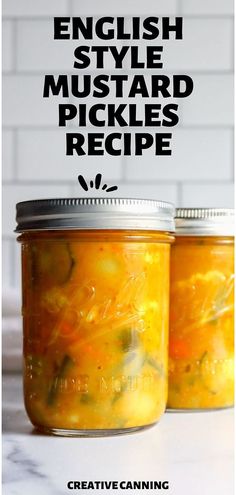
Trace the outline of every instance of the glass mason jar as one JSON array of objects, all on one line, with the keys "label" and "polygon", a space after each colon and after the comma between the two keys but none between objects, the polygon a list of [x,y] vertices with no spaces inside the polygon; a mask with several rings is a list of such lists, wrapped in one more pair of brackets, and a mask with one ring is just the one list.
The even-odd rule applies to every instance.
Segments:
[{"label": "glass mason jar", "polygon": [[233,211],[225,209],[177,209],[176,216],[176,241],[172,248],[171,263],[170,320],[169,359],[169,384],[168,407],[174,409],[207,409],[222,408],[232,406],[234,401],[234,301],[234,253],[233,230]]},{"label": "glass mason jar", "polygon": [[17,230],[22,247],[24,354],[24,393],[26,410],[33,425],[42,431],[60,435],[100,435],[124,433],[154,424],[165,410],[167,397],[168,356],[169,282],[169,266],[170,244],[173,239],[171,233],[174,229],[174,208],[170,204],[157,201],[129,199],[90,199],[57,199],[22,202],[17,205]]}]

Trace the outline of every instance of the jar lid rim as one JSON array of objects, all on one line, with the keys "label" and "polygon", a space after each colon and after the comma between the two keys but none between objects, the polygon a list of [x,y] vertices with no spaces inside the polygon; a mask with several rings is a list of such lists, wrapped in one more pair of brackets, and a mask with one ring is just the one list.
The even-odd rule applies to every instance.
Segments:
[{"label": "jar lid rim", "polygon": [[234,209],[230,208],[176,208],[175,214],[175,218],[194,219],[206,219],[224,217],[233,217],[234,215]]},{"label": "jar lid rim", "polygon": [[17,203],[16,208],[16,219],[17,223],[16,232],[22,232],[30,230],[83,229],[112,229],[116,230],[131,229],[154,230],[174,232],[174,206],[170,203],[157,200],[134,198],[80,198],[59,198],[30,200]]},{"label": "jar lid rim", "polygon": [[210,236],[225,235],[234,236],[234,209],[230,208],[177,208],[175,214],[176,235],[208,235]]}]

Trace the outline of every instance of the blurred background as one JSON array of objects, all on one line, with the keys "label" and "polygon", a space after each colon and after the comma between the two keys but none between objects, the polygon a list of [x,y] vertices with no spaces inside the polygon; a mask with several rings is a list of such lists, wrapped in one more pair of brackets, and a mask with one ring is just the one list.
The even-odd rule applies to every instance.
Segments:
[{"label": "blurred background", "polygon": [[[20,293],[20,251],[13,232],[15,225],[15,203],[22,200],[51,197],[82,196],[83,192],[76,179],[79,173],[92,180],[98,171],[103,173],[103,178],[109,185],[118,184],[117,196],[152,198],[170,201],[179,206],[205,206],[232,207],[233,200],[233,0],[85,0],[3,0],[3,251],[3,277],[4,291],[15,289]],[[65,157],[65,129],[59,130],[57,126],[59,98],[42,99],[42,94],[45,74],[73,73],[73,49],[79,42],[53,40],[53,16],[102,16],[104,15],[126,16],[128,25],[131,16],[184,16],[184,41],[166,41],[163,54],[164,68],[157,73],[174,74],[189,74],[194,80],[195,86],[193,95],[179,103],[180,122],[177,127],[163,132],[173,132],[172,157],[156,157],[151,151],[140,157]],[[106,73],[112,72],[112,68],[107,66]],[[158,38],[154,44],[164,44]],[[92,68],[90,73],[96,76],[96,71]],[[92,105],[92,99],[87,98],[87,103]],[[111,95],[106,102],[114,101]]]}]

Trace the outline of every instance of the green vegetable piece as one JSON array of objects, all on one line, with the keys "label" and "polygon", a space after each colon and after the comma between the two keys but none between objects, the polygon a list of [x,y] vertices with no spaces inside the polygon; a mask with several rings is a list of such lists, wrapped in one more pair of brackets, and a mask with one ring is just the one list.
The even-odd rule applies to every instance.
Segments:
[{"label": "green vegetable piece", "polygon": [[135,329],[129,328],[122,330],[119,337],[120,342],[122,351],[125,352],[129,352],[137,348],[139,344],[139,338],[138,333]]},{"label": "green vegetable piece", "polygon": [[200,366],[202,366],[203,363],[207,357],[208,353],[209,352],[205,351],[204,352],[200,358],[199,361]]},{"label": "green vegetable piece", "polygon": [[85,405],[94,403],[95,402],[93,397],[89,394],[84,393],[81,395],[80,402],[80,403]]},{"label": "green vegetable piece", "polygon": [[58,385],[59,385],[60,378],[61,379],[65,377],[68,371],[73,364],[73,360],[67,355],[65,355],[58,370],[55,375],[53,379],[53,381],[49,391],[47,399],[47,404],[52,407],[55,403],[58,395],[59,389]]},{"label": "green vegetable piece", "polygon": [[62,242],[49,242],[42,246],[33,247],[31,254],[31,261],[32,277],[36,283],[45,277],[52,283],[60,285],[64,285],[70,280],[75,263],[75,261],[72,255],[69,243],[60,241]]}]

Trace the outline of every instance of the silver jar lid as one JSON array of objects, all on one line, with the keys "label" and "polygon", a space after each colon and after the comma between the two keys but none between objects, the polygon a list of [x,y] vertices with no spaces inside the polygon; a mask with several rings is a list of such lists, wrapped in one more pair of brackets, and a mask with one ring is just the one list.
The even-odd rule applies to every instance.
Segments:
[{"label": "silver jar lid", "polygon": [[196,235],[203,236],[203,235],[210,236],[216,236],[221,235],[230,236],[234,235],[234,209],[212,208],[176,208],[175,219],[176,235],[187,236],[192,236]]},{"label": "silver jar lid", "polygon": [[16,218],[17,223],[16,232],[45,230],[86,229],[143,230],[152,230],[174,232],[174,205],[161,201],[137,199],[113,198],[62,198],[60,199],[50,199],[27,201],[16,204],[17,213]]}]

